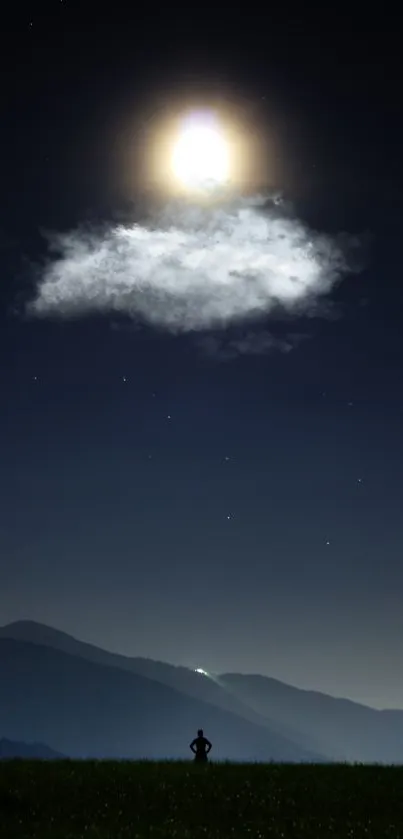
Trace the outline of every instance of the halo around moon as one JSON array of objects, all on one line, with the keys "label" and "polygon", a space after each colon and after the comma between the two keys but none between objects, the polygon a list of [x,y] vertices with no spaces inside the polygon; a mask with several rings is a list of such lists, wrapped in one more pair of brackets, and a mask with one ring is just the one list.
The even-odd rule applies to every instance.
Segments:
[{"label": "halo around moon", "polygon": [[278,178],[277,151],[273,124],[268,131],[255,103],[230,97],[207,95],[198,97],[179,97],[166,95],[163,100],[151,99],[137,125],[121,133],[117,147],[119,156],[120,178],[130,192],[142,191],[163,201],[180,195],[204,204],[209,204],[241,194],[255,194],[261,190],[276,188]]}]

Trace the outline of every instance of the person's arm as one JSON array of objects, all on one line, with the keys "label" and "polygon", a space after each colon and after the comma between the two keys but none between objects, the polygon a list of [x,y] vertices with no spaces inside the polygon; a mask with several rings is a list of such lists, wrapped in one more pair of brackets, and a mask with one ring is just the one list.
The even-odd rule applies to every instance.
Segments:
[{"label": "person's arm", "polygon": [[207,746],[207,754],[211,751],[212,747],[212,745],[210,741],[206,740]]},{"label": "person's arm", "polygon": [[194,749],[195,743],[196,742],[194,739],[190,745],[190,748],[194,754],[196,752],[195,747]]}]

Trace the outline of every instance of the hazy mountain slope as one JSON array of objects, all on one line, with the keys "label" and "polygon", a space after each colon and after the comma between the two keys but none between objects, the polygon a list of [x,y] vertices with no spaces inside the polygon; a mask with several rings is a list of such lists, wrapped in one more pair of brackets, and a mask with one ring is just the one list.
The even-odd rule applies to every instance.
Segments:
[{"label": "hazy mountain slope", "polygon": [[[120,668],[155,680],[172,687],[188,695],[234,713],[260,725],[271,726],[266,714],[264,717],[217,680],[207,678],[191,669],[140,657],[132,658],[109,652],[90,644],[81,641],[57,629],[32,621],[27,620],[15,622],[0,628],[0,638],[12,638],[48,646],[83,658],[96,663]],[[276,730],[288,739],[300,741],[300,732],[294,732],[292,726],[285,726],[278,720],[275,724]]]},{"label": "hazy mountain slope", "polygon": [[302,749],[339,760],[403,762],[403,711],[377,711],[357,703],[313,691],[302,690],[268,677],[225,674],[209,679],[186,668],[141,658],[130,658],[105,651],[92,645],[81,642],[62,632],[31,621],[20,621],[0,629],[0,637],[18,637],[36,644],[40,643],[78,655],[83,658],[142,675],[174,688],[192,697],[208,702],[276,732]]},{"label": "hazy mountain slope", "polygon": [[3,738],[0,741],[0,759],[10,759],[15,758],[52,760],[63,759],[64,756],[42,743],[26,743],[13,741]]},{"label": "hazy mountain slope", "polygon": [[214,744],[215,758],[238,760],[296,760],[311,759],[311,755],[276,733],[216,707],[180,693],[168,686],[115,667],[108,667],[44,646],[5,638],[0,640],[0,717],[4,736],[12,740],[41,741],[69,756],[160,758],[189,756],[188,744],[199,726],[203,726]]},{"label": "hazy mountain slope", "polygon": [[269,717],[273,725],[276,721],[284,726],[292,725],[298,742],[331,756],[332,759],[343,760],[385,762],[403,762],[403,712],[399,711],[389,712],[376,710],[348,700],[335,698],[319,692],[298,689],[274,679],[257,675],[222,674],[219,680],[240,698],[261,714]]}]

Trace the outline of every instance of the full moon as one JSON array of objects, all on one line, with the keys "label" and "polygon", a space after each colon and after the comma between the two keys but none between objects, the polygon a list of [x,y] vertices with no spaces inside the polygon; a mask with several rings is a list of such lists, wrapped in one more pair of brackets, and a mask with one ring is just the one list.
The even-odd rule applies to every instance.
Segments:
[{"label": "full moon", "polygon": [[211,116],[200,114],[190,116],[184,121],[177,134],[173,147],[171,163],[173,174],[182,187],[191,190],[213,190],[223,186],[228,183],[230,176],[230,155],[229,146],[222,129],[218,122]]}]

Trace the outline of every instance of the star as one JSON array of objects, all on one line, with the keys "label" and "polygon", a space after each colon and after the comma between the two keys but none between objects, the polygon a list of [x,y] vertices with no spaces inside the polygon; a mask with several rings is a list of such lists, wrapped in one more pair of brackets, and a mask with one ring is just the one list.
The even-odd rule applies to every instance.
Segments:
[{"label": "star", "polygon": [[127,377],[125,376],[122,377],[124,383],[125,382],[127,381]]},{"label": "star", "polygon": [[167,419],[170,420],[171,420],[171,415],[167,415]]},{"label": "star", "polygon": [[225,456],[224,459],[227,463],[230,459],[230,458],[229,456]]},{"label": "star", "polygon": [[330,541],[328,539],[326,542],[327,547],[328,546],[330,545]]}]

